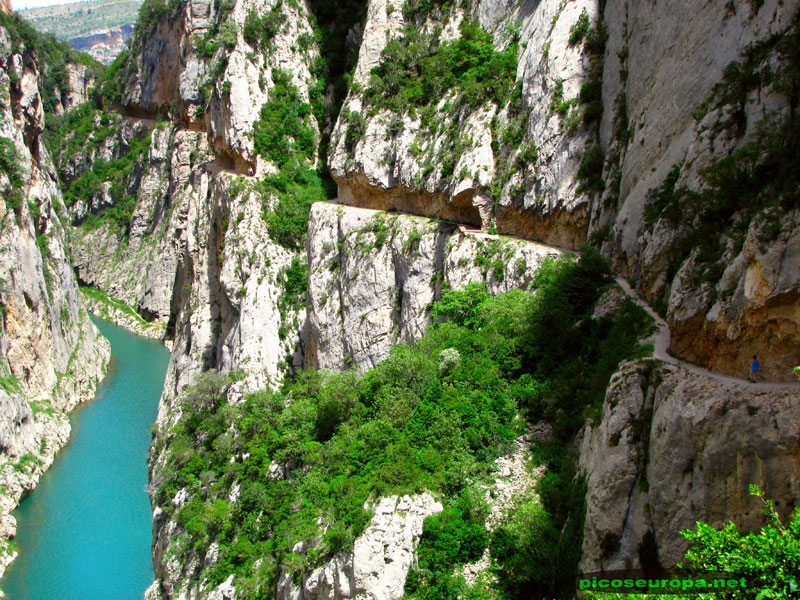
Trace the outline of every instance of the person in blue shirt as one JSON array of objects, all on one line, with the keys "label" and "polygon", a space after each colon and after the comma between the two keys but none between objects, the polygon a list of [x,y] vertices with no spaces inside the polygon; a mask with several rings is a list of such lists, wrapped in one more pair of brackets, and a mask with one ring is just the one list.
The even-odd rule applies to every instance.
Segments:
[{"label": "person in blue shirt", "polygon": [[751,364],[751,368],[749,376],[749,380],[754,383],[756,382],[756,376],[760,365],[756,355],[753,355],[753,359]]}]

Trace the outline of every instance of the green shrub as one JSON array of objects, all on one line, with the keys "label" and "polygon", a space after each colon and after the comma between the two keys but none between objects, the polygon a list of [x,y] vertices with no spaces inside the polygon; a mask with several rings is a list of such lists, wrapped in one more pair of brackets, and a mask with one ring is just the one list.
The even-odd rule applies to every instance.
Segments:
[{"label": "green shrub", "polygon": [[412,22],[407,23],[403,37],[389,42],[383,50],[380,64],[372,70],[366,96],[371,105],[404,113],[409,106],[425,106],[434,98],[441,98],[453,89],[467,106],[476,107],[490,101],[500,105],[505,103],[515,84],[517,46],[514,42],[502,53],[494,49],[492,36],[484,31],[476,21],[466,20],[460,24],[461,37],[440,44],[434,35],[421,33]]},{"label": "green shrub", "polygon": [[243,36],[246,42],[253,46],[257,46],[264,50],[271,48],[272,40],[286,21],[286,16],[282,9],[282,2],[279,0],[270,10],[260,17],[255,11],[250,10],[246,16],[243,28]]},{"label": "green shrub", "polygon": [[737,597],[753,599],[759,598],[793,598],[800,589],[800,508],[795,508],[788,526],[782,525],[772,501],[764,500],[763,493],[756,485],[750,485],[751,493],[762,500],[767,523],[760,531],[743,535],[739,533],[736,525],[730,522],[718,530],[699,522],[695,532],[688,530],[681,533],[693,544],[686,553],[685,567],[701,571],[739,573],[745,576],[749,588],[744,592],[737,592]]},{"label": "green shrub", "polygon": [[305,122],[311,113],[311,107],[302,101],[296,87],[291,82],[290,73],[274,68],[272,75],[274,84],[270,91],[269,101],[262,106],[259,119],[253,125],[254,150],[281,168],[285,167],[293,158],[312,160],[314,156],[316,139],[313,128]]},{"label": "green shrub", "polygon": [[335,197],[335,185],[327,174],[291,162],[285,165],[279,173],[265,177],[259,186],[265,197],[277,196],[279,202],[271,209],[267,209],[267,203],[262,214],[267,223],[270,238],[288,249],[297,250],[303,246],[307,231],[311,204],[315,202]]},{"label": "green shrub", "polygon": [[286,319],[289,311],[297,311],[301,309],[305,306],[308,286],[308,268],[306,264],[301,261],[299,257],[294,256],[290,265],[281,271],[279,278],[283,280],[283,292],[278,302],[278,307],[281,319],[281,328],[279,331],[279,338],[284,339],[286,330]]},{"label": "green shrub", "polygon": [[133,34],[134,38],[142,39],[151,35],[155,28],[160,17],[169,11],[169,6],[165,0],[144,0],[139,9],[135,30]]},{"label": "green shrub", "polygon": [[236,47],[238,28],[235,22],[228,20],[230,21],[225,21],[220,24],[217,35],[217,43],[219,44],[228,50],[232,50]]},{"label": "green shrub", "polygon": [[355,111],[351,111],[342,117],[347,121],[347,126],[344,139],[345,148],[351,156],[354,153],[356,145],[364,138],[366,131],[366,122],[363,114]]},{"label": "green shrub", "polygon": [[570,46],[575,46],[581,43],[588,33],[591,26],[591,21],[585,8],[574,25],[571,26],[568,42]]},{"label": "green shrub", "polygon": [[519,503],[510,513],[510,520],[506,521],[493,535],[491,549],[492,555],[498,562],[502,574],[501,585],[511,597],[521,598],[540,597],[549,597],[557,587],[558,579],[566,574],[562,570],[565,565],[554,559],[553,551],[558,545],[560,537],[559,529],[550,514],[535,499]]},{"label": "green shrub", "polygon": [[592,195],[600,194],[605,188],[605,183],[603,179],[604,154],[602,148],[598,143],[587,148],[583,153],[581,157],[581,161],[576,177],[581,182],[578,188],[577,193],[588,193]]}]

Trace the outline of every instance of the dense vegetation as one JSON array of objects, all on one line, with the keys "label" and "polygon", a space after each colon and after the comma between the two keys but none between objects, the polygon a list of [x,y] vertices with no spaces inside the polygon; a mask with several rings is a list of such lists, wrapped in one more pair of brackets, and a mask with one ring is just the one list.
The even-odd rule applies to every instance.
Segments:
[{"label": "dense vegetation", "polygon": [[787,526],[782,523],[772,501],[765,499],[762,490],[752,484],[749,491],[763,502],[762,511],[767,521],[760,531],[742,535],[731,521],[718,530],[699,522],[696,531],[687,530],[682,533],[692,544],[685,557],[684,566],[698,571],[739,573],[745,576],[749,589],[744,592],[737,592],[736,597],[751,600],[761,600],[766,598],[785,599],[800,597],[800,508],[795,508]]},{"label": "dense vegetation", "polygon": [[[269,101],[262,106],[259,120],[254,123],[253,135],[255,150],[279,168],[279,172],[265,177],[259,184],[265,196],[264,217],[268,224],[268,231],[271,238],[288,249],[297,250],[303,245],[307,228],[311,203],[333,197],[335,192],[324,168],[316,169],[311,168],[315,157],[318,140],[314,129],[308,121],[311,117],[311,107],[301,99],[287,72],[274,69]],[[279,199],[275,205],[271,205],[273,195]]]},{"label": "dense vegetation", "polygon": [[514,86],[517,61],[517,44],[514,40],[503,53],[495,50],[492,36],[484,31],[476,21],[466,20],[460,24],[460,37],[451,41],[439,42],[439,31],[428,33],[419,30],[413,21],[406,25],[403,36],[388,43],[382,53],[380,64],[373,69],[365,96],[372,106],[383,109],[389,109],[400,114],[429,104],[434,100],[442,99],[451,91],[455,91],[459,100],[474,108],[491,101],[502,106]]},{"label": "dense vegetation", "polygon": [[[192,576],[219,584],[232,573],[245,598],[254,598],[271,588],[281,567],[300,573],[352,543],[369,521],[364,502],[391,493],[431,492],[443,499],[445,512],[426,521],[419,566],[409,578],[407,592],[419,598],[446,598],[452,589],[463,589],[465,583],[451,573],[454,564],[475,559],[489,543],[498,554],[497,570],[509,585],[503,594],[514,599],[531,590],[559,591],[553,566],[568,574],[576,565],[582,523],[581,502],[562,502],[573,486],[564,443],[602,400],[605,384],[620,359],[637,353],[637,337],[647,325],[643,311],[628,304],[615,318],[590,319],[591,306],[609,281],[607,265],[592,251],[578,261],[568,258],[548,263],[537,280],[537,294],[515,290],[493,299],[479,283],[446,294],[430,310],[437,321],[419,343],[394,347],[389,358],[365,374],[303,371],[279,391],[258,391],[236,405],[227,402],[227,378],[211,373],[182,395],[180,422],[156,433],[156,448],[169,450],[155,501],[186,530],[173,549],[203,559],[212,543],[219,543],[219,560]],[[492,462],[519,434],[524,422],[516,417],[521,412],[533,419],[548,418],[555,424],[556,438],[540,455],[555,469],[540,489],[544,504],[527,507],[505,527],[490,537],[483,522],[486,510],[476,485],[490,474]],[[533,523],[551,543],[544,549],[535,535],[516,536],[514,532]],[[189,491],[185,504],[176,508],[172,500],[181,488]],[[303,552],[291,552],[300,540],[308,544]],[[237,501],[229,500],[234,483],[239,489]],[[532,544],[541,549],[529,556]],[[300,277],[294,286],[302,293]]]},{"label": "dense vegetation", "polygon": [[[288,72],[272,69],[273,86],[270,90],[268,102],[262,107],[259,120],[254,123],[254,145],[256,151],[279,168],[279,173],[265,177],[260,185],[265,197],[264,217],[267,221],[270,237],[288,249],[298,250],[304,243],[311,203],[335,197],[336,189],[326,167],[330,134],[347,91],[349,72],[354,68],[357,57],[357,46],[347,42],[347,32],[366,17],[366,2],[359,0],[336,2],[328,0],[312,0],[309,4],[311,11],[308,17],[313,29],[313,38],[304,32],[297,40],[299,49],[308,53],[314,44],[320,49],[311,62],[311,72],[316,80],[309,85],[309,103],[304,103]],[[282,2],[277,2],[269,12],[259,17],[254,13],[248,15],[243,30],[243,36],[247,42],[264,50],[270,50],[273,38],[286,18]],[[312,126],[311,117],[316,120],[316,128]],[[290,4],[297,9],[298,5],[290,0]],[[273,204],[272,197],[277,197],[278,202]]]}]

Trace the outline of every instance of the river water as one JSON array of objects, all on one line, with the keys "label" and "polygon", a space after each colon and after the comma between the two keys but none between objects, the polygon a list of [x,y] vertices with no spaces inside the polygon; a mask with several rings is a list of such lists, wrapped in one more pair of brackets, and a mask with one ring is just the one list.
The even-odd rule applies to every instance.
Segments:
[{"label": "river water", "polygon": [[115,325],[93,318],[102,333],[111,343],[112,358],[108,374],[98,390],[95,400],[77,408],[71,413],[72,433],[70,442],[59,454],[36,488],[15,511],[19,555],[8,569],[0,585],[10,600],[140,600],[153,578],[150,550],[151,540],[151,510],[146,490],[148,448],[170,354],[160,343],[134,335]]}]

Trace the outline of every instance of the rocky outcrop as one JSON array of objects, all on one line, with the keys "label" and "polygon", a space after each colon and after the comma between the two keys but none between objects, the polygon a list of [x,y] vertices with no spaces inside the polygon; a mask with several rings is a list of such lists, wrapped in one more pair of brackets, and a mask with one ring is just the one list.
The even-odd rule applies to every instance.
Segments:
[{"label": "rocky outcrop", "polygon": [[[420,115],[372,108],[363,91],[370,86],[370,72],[383,61],[382,52],[390,40],[404,39],[404,15],[390,1],[371,1],[352,89],[342,113],[360,113],[366,118],[361,139],[348,141],[349,119],[339,118],[330,159],[331,170],[339,186],[339,201],[382,210],[390,209],[445,218],[485,227],[495,225],[499,232],[576,249],[586,239],[589,211],[588,197],[580,192],[576,174],[589,131],[582,128],[569,136],[561,125],[562,117],[550,105],[578,96],[582,83],[588,76],[589,64],[580,47],[570,43],[570,29],[583,11],[596,19],[597,3],[586,1],[565,2],[546,0],[530,7],[479,1],[468,14],[458,7],[443,20],[444,26],[439,42],[458,37],[459,22],[475,17],[486,30],[492,32],[498,50],[512,45],[514,21],[519,21],[519,52],[516,75],[521,87],[521,103],[511,115],[511,107],[490,102],[476,108],[459,108],[456,91],[430,101],[435,127],[432,132]],[[431,31],[438,23],[426,15],[418,16],[415,30]],[[521,137],[511,148],[502,148],[501,129]],[[522,153],[525,147],[535,148],[535,158]],[[561,100],[554,100],[553,89],[559,87]],[[453,131],[458,138],[454,150]],[[444,165],[455,160],[447,170]]]},{"label": "rocky outcrop", "polygon": [[[241,370],[246,378],[246,386],[250,389],[279,385],[286,366],[302,364],[302,358],[299,336],[304,318],[303,311],[279,311],[279,300],[283,294],[285,275],[294,255],[271,240],[262,214],[263,200],[257,190],[227,173],[212,168],[186,173],[188,184],[173,212],[179,222],[170,234],[177,237],[177,263],[175,271],[169,330],[174,329],[174,347],[165,385],[165,397],[173,395],[203,371],[214,368],[224,373]],[[179,147],[175,160],[183,161],[188,171],[189,146]],[[194,143],[204,139],[192,131],[180,134]]]},{"label": "rocky outcrop", "polygon": [[35,485],[44,470],[50,465],[57,450],[68,440],[70,427],[65,413],[81,402],[92,398],[110,357],[108,343],[101,337],[82,306],[66,251],[66,233],[58,216],[65,212],[52,163],[40,138],[44,125],[38,66],[32,51],[24,46],[17,33],[0,26],[0,192],[0,388],[0,534],[0,571],[13,557],[6,543],[14,535],[15,521],[8,513]]},{"label": "rocky outcrop", "polygon": [[13,11],[10,0],[0,0],[0,12],[7,14],[11,15]]},{"label": "rocky outcrop", "polygon": [[54,89],[55,103],[52,110],[54,114],[60,115],[81,105],[87,101],[91,90],[95,83],[95,79],[87,65],[75,63],[66,63],[64,66],[64,80],[63,89]]},{"label": "rocky outcrop", "polygon": [[398,343],[411,343],[421,338],[431,320],[428,309],[430,303],[439,299],[443,289],[459,289],[471,282],[484,282],[489,291],[496,294],[514,288],[529,289],[537,266],[546,258],[558,256],[558,251],[540,244],[466,231],[456,224],[329,203],[317,203],[312,207],[308,246],[309,275],[307,364],[312,367],[339,370],[351,366],[365,371],[387,357],[392,346]]},{"label": "rocky outcrop", "polygon": [[625,363],[610,383],[599,424],[587,426],[580,444],[580,465],[587,478],[587,501],[581,571],[661,565],[673,566],[681,560],[689,543],[676,532],[694,528],[698,520],[717,526],[733,520],[743,531],[759,529],[764,523],[758,499],[748,495],[748,484],[758,484],[785,518],[800,499],[800,485],[796,477],[800,448],[800,414],[796,387],[753,387],[703,376],[659,361],[644,360]]},{"label": "rocky outcrop", "polygon": [[382,498],[372,507],[374,514],[367,528],[355,541],[352,551],[343,550],[328,562],[307,574],[302,574],[299,583],[295,583],[293,573],[285,571],[279,576],[275,597],[280,600],[325,600],[351,598],[370,600],[393,600],[403,596],[406,577],[414,559],[414,554],[420,538],[424,519],[428,516],[442,511],[443,506],[428,493],[411,496],[394,496]]}]

